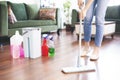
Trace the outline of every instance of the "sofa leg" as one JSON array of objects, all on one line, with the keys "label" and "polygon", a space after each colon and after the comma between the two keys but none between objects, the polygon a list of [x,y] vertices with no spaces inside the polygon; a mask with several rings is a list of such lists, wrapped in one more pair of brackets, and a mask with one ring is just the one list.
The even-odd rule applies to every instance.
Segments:
[{"label": "sofa leg", "polygon": [[60,30],[62,29],[58,29],[57,31],[57,35],[60,36]]},{"label": "sofa leg", "polygon": [[77,40],[79,40],[79,34],[75,34],[77,35]]},{"label": "sofa leg", "polygon": [[71,31],[72,35],[75,29],[75,27],[71,27]]},{"label": "sofa leg", "polygon": [[114,34],[111,35],[112,39],[114,39]]}]

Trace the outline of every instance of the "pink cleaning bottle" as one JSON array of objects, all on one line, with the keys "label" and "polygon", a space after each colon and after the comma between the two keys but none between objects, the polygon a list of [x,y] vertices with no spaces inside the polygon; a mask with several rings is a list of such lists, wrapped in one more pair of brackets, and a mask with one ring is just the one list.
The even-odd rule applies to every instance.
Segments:
[{"label": "pink cleaning bottle", "polygon": [[20,56],[21,49],[21,45],[23,40],[23,38],[19,33],[17,30],[15,33],[15,35],[13,35],[10,39],[10,44],[11,56],[16,59],[17,58],[21,57]]}]

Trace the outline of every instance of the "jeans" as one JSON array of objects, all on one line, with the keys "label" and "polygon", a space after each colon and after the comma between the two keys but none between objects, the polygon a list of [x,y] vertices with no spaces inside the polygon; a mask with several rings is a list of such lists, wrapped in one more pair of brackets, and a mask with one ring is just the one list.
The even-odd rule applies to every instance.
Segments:
[{"label": "jeans", "polygon": [[[107,2],[108,4],[109,0],[94,0],[87,12],[84,20],[84,39],[87,43],[88,42],[91,40],[91,28],[92,24],[93,16],[95,16],[95,22],[96,28],[95,41],[95,45],[99,47],[100,47],[102,42],[104,29],[103,26],[104,28],[104,19],[107,7]],[[86,1],[87,3],[87,0]]]}]

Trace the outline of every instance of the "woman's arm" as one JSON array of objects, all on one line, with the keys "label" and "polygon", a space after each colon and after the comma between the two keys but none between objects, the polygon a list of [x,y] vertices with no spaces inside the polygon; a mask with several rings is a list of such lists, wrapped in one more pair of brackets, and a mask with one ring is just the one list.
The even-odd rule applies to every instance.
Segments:
[{"label": "woman's arm", "polygon": [[84,9],[87,11],[90,6],[93,2],[95,0],[88,0],[88,1],[85,5]]},{"label": "woman's arm", "polygon": [[78,0],[78,7],[81,8],[84,4],[84,0]]},{"label": "woman's arm", "polygon": [[[84,8],[79,12],[80,16],[79,15],[80,19],[84,19],[84,18],[86,15],[86,13],[90,6],[93,2],[95,0],[88,0],[86,3]],[[78,6],[81,7],[80,3],[81,3],[82,0],[78,0]]]}]

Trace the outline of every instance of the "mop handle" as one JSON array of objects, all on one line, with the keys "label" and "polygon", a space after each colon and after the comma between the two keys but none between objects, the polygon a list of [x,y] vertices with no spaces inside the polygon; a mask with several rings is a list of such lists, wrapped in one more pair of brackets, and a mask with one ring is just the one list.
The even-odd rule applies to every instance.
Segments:
[{"label": "mop handle", "polygon": [[[82,32],[82,19],[80,19],[79,26],[80,24],[79,29],[79,35],[78,33],[79,37],[79,49],[77,62],[77,67],[80,67],[81,62],[80,57],[82,48],[81,50],[81,44]],[[82,10],[83,9],[85,5],[83,1],[83,4],[79,9],[81,12]]]},{"label": "mop handle", "polygon": [[81,46],[81,44],[82,40],[81,42],[82,34],[82,20],[80,18],[80,22],[79,25],[80,23],[79,30],[79,47],[78,58],[77,63],[77,67],[80,67],[81,61],[80,63],[81,59],[80,61],[81,49],[82,51]]},{"label": "mop handle", "polygon": [[79,56],[81,53],[81,44],[82,32],[82,20],[80,18],[80,22],[79,31],[79,51],[80,49]]},{"label": "mop handle", "polygon": [[[78,58],[77,63],[77,67],[80,67],[81,63],[80,57],[81,53],[81,49],[82,51],[81,46],[81,44],[82,40],[81,42],[82,38],[81,40],[82,36],[82,19],[80,19],[79,26],[80,24],[79,29],[79,35],[78,33],[79,37],[79,47]],[[82,9],[83,9],[85,5],[83,1],[83,5],[80,7],[80,11],[82,11]]]},{"label": "mop handle", "polygon": [[[82,19],[80,19],[79,26],[80,24],[79,29],[79,51],[80,49],[79,53],[79,57],[81,53],[81,46],[82,34]],[[81,5],[81,9],[80,7],[81,11],[82,11],[84,7],[84,2],[82,7]]]}]

